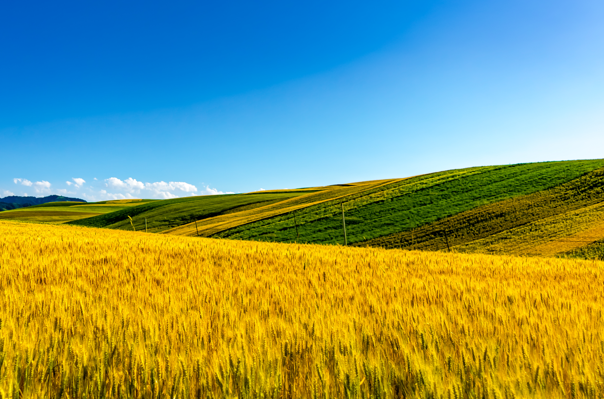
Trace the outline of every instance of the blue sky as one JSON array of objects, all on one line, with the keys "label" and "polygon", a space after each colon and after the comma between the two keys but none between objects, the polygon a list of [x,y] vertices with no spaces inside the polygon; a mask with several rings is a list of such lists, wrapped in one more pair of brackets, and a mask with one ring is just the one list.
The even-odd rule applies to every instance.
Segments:
[{"label": "blue sky", "polygon": [[0,158],[0,196],[64,194],[92,200],[133,197],[152,198],[312,186],[406,176],[453,168],[493,164],[604,157],[604,4],[599,0],[389,1],[221,2],[175,1],[86,2],[62,1],[5,2],[0,8]]}]

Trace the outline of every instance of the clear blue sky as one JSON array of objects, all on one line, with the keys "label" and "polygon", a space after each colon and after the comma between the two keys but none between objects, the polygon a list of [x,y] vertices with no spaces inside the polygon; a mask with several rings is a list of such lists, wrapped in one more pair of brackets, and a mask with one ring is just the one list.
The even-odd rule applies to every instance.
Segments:
[{"label": "clear blue sky", "polygon": [[60,193],[91,199],[170,196],[312,186],[406,176],[459,167],[550,160],[604,158],[604,3],[600,0],[338,1],[102,1],[55,1],[3,2],[0,8],[0,196]]}]

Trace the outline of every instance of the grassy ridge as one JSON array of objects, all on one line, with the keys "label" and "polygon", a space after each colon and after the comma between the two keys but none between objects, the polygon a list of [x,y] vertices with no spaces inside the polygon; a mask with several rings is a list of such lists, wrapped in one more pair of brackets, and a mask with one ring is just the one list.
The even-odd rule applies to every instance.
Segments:
[{"label": "grassy ridge", "polygon": [[250,224],[257,221],[281,215],[286,215],[294,211],[330,201],[343,199],[359,195],[364,196],[382,188],[405,179],[389,179],[363,182],[314,188],[310,190],[299,190],[302,195],[252,210],[228,214],[206,219],[196,225],[192,223],[166,231],[168,234],[196,236],[198,227],[200,236],[210,236],[232,228]]},{"label": "grassy ridge", "polygon": [[453,248],[457,251],[464,252],[519,255],[528,256],[553,256],[586,246],[604,237],[604,205],[600,203],[594,205],[583,207],[579,209],[565,212],[528,223],[485,238],[476,240]]},{"label": "grassy ridge", "polygon": [[140,230],[145,230],[145,217],[147,221],[148,232],[161,232],[171,228],[207,218],[219,215],[237,208],[250,205],[285,200],[303,194],[303,192],[286,192],[284,193],[264,193],[229,195],[203,196],[189,197],[155,201],[92,218],[75,221],[70,224],[82,226],[128,230],[132,229],[128,216],[133,218],[135,229]]},{"label": "grassy ridge", "polygon": [[[589,222],[599,222],[600,207],[585,215],[583,223],[575,216],[572,220],[562,219],[556,222],[549,220],[537,225],[531,223],[571,212],[599,203],[604,195],[604,169],[601,168],[573,180],[550,189],[519,197],[482,206],[414,229],[368,241],[360,245],[399,248],[429,250],[441,250],[447,248],[447,238],[450,246],[462,251],[474,252],[526,254],[527,250],[534,247],[540,242],[536,240],[536,231],[543,232],[542,236],[551,236],[551,229],[563,234],[575,228],[589,227]],[[497,244],[503,245],[505,250],[498,249]]]},{"label": "grassy ridge", "polygon": [[[346,212],[348,243],[359,243],[379,238],[403,231],[408,231],[481,206],[546,190],[579,177],[593,170],[604,166],[604,160],[553,162],[474,168],[442,172],[408,179],[386,186],[374,195],[362,195],[357,198],[351,197],[302,209],[296,212],[300,241],[312,243],[343,243],[340,205],[343,201]],[[264,220],[225,231],[214,237],[250,240],[296,242],[296,232],[293,216],[289,214]]]}]

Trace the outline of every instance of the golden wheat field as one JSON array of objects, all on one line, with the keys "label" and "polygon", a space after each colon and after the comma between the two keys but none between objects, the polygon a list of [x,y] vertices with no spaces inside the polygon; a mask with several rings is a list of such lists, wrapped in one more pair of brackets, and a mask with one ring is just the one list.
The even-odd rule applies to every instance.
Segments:
[{"label": "golden wheat field", "polygon": [[604,395],[604,262],[508,257],[217,240],[71,227],[0,222],[0,393],[3,398],[193,398],[197,397],[282,398],[312,397],[329,398],[522,398],[595,398]]}]

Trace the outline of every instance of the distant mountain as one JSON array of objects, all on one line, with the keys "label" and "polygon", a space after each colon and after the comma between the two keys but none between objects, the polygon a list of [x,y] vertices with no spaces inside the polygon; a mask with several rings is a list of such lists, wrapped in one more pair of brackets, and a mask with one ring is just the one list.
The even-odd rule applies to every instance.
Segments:
[{"label": "distant mountain", "polygon": [[0,211],[4,211],[9,210],[31,206],[45,204],[45,203],[65,201],[77,202],[81,202],[86,203],[87,201],[80,199],[61,196],[55,195],[51,195],[46,197],[41,198],[25,196],[9,196],[4,198],[0,198]]},{"label": "distant mountain", "polygon": [[0,202],[0,211],[4,211],[9,210],[16,209],[14,204],[10,203],[2,202]]}]

